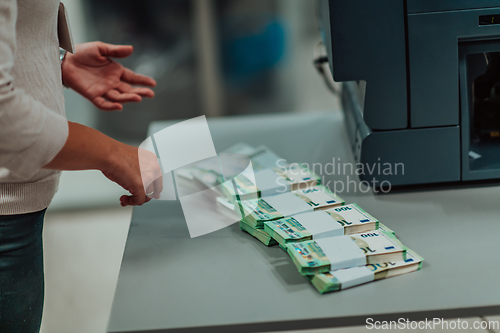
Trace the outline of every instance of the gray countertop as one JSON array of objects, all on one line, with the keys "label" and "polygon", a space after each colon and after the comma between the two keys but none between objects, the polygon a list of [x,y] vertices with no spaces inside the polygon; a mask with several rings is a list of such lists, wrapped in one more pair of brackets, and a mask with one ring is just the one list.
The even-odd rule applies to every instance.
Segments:
[{"label": "gray countertop", "polygon": [[[499,259],[500,248],[499,187],[493,186],[401,192],[386,194],[363,193],[355,181],[348,190],[339,194],[349,203],[355,202],[395,231],[402,242],[426,259],[421,271],[334,293],[320,295],[304,277],[300,276],[285,252],[276,246],[268,248],[239,229],[237,224],[191,240],[179,201],[156,201],[134,209],[107,332],[246,332],[327,327],[364,324],[367,317],[396,320],[401,317],[413,319],[500,314]],[[253,145],[265,144],[289,161],[327,164],[333,157],[349,163],[352,159],[340,113],[296,114],[237,117],[209,120],[209,127],[218,152],[238,142],[246,142]],[[324,182],[333,187],[334,182],[355,180],[355,175],[334,175],[325,176]],[[152,134],[173,122],[153,123],[150,130]]]}]

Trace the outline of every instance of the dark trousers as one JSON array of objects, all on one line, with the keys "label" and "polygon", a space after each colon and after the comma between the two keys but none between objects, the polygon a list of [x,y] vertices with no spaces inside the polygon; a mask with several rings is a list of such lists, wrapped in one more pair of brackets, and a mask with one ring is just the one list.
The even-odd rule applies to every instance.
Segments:
[{"label": "dark trousers", "polygon": [[45,210],[37,212],[17,215],[0,215],[0,333],[39,333],[43,309],[44,289],[44,281],[42,235],[43,223]]}]

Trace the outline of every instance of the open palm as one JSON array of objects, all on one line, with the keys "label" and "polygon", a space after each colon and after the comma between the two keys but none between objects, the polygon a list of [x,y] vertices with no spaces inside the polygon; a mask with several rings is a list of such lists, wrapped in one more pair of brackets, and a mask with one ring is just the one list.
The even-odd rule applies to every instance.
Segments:
[{"label": "open palm", "polygon": [[154,93],[151,89],[143,87],[154,87],[156,84],[155,80],[149,77],[135,73],[131,70],[109,58],[125,58],[132,54],[133,50],[133,46],[119,45],[113,45],[100,42],[92,42],[77,45],[75,54],[67,53],[62,65],[62,76],[64,84],[88,99],[97,107],[102,110],[106,111],[123,110],[123,103],[134,102],[140,102],[144,96],[150,98],[154,97]]}]

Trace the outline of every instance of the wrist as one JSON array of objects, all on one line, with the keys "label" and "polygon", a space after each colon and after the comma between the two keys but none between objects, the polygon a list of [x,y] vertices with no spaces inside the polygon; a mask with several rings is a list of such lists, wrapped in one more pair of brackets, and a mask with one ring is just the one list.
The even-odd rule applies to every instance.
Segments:
[{"label": "wrist", "polygon": [[66,57],[68,53],[67,51],[61,48],[59,49],[60,53],[60,60],[61,72],[61,76],[62,84],[64,88],[70,88],[65,84],[64,75],[64,66],[66,58]]},{"label": "wrist", "polygon": [[99,162],[98,169],[100,171],[105,175],[114,174],[119,171],[119,168],[122,163],[120,160],[121,152],[122,148],[119,142],[114,142],[108,146],[109,149],[102,156]]},{"label": "wrist", "polygon": [[91,169],[103,171],[109,170],[119,164],[118,159],[121,143],[92,128],[76,123],[68,122],[68,136],[65,144],[59,153],[55,156],[53,160],[46,165],[44,168],[60,170],[91,170]]},{"label": "wrist", "polygon": [[121,156],[123,156],[123,151],[126,145],[107,136],[103,135],[102,139],[106,139],[102,143],[100,147],[99,152],[94,155],[94,168],[106,174],[114,171],[119,168],[122,163]]}]

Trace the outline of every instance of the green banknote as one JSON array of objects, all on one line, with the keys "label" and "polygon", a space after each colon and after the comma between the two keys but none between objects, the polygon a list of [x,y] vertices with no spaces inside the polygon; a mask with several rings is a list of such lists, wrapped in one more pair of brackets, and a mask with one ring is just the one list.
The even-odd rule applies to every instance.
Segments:
[{"label": "green banknote", "polygon": [[264,230],[284,248],[287,243],[297,242],[304,241],[312,239],[312,234],[301,224],[292,216],[292,217],[283,218],[275,221],[264,222]]},{"label": "green banknote", "polygon": [[337,270],[326,273],[314,275],[309,277],[312,284],[320,293],[324,293],[336,291],[349,288],[373,281],[384,279],[412,272],[421,269],[423,258],[410,249],[407,250],[406,260],[402,261],[387,262],[379,264],[371,264],[363,266]]},{"label": "green banknote", "polygon": [[406,260],[406,247],[392,234],[377,230],[364,233],[356,234],[345,236],[333,237],[295,243],[290,243],[286,245],[288,253],[301,274],[304,275],[311,275],[325,273],[334,270],[370,264],[379,264],[394,261],[402,261]]},{"label": "green banknote", "polygon": [[333,237],[377,230],[379,221],[366,212],[356,204],[350,204],[323,211],[317,211],[299,214],[277,220],[264,223],[264,230],[274,238],[283,246],[288,243],[297,242],[328,237]]},{"label": "green banknote", "polygon": [[242,220],[247,224],[257,229],[263,229],[263,222],[278,219],[284,216],[279,212],[264,199],[266,198],[261,198],[261,199],[245,201],[246,202],[236,202],[236,203],[240,209],[242,216],[244,216]]},{"label": "green banknote", "polygon": [[237,201],[239,207],[244,220],[248,224],[258,229],[264,229],[264,222],[275,220],[297,214],[319,210],[324,210],[342,205],[345,203],[342,198],[333,193],[327,188],[321,185],[297,190],[272,196],[263,197],[255,200]]},{"label": "green banknote", "polygon": [[264,245],[269,246],[277,245],[278,243],[267,234],[264,230],[260,229],[256,229],[250,226],[245,223],[240,221],[239,223],[240,229],[246,232],[264,244]]}]

